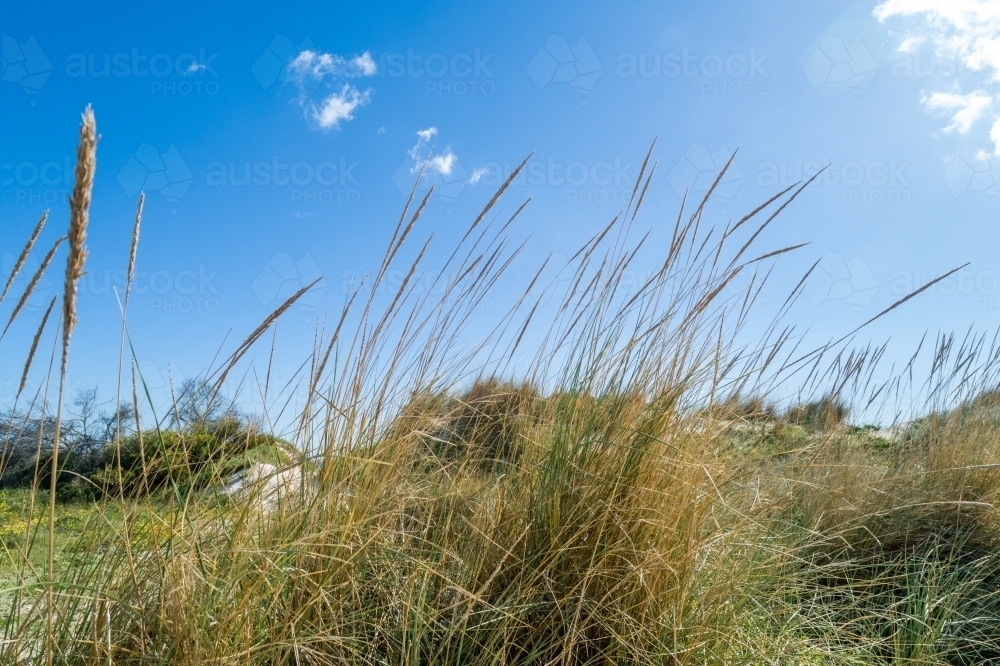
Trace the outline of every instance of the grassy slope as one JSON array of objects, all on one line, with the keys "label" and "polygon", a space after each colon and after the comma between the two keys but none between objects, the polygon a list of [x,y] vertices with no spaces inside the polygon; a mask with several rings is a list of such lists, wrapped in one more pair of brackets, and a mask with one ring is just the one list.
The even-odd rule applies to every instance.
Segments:
[{"label": "grassy slope", "polygon": [[[89,509],[65,506],[64,554],[85,517],[118,516],[83,539],[87,558],[62,558],[65,580],[91,589],[98,582],[109,605],[114,663],[143,658],[164,663],[293,663],[297,652],[302,663],[493,663],[544,663],[565,658],[578,663],[988,663],[1000,654],[1000,549],[995,540],[996,471],[975,466],[998,453],[992,439],[963,445],[970,431],[941,429],[930,446],[894,443],[849,426],[818,434],[788,423],[684,416],[648,400],[574,400],[562,395],[502,419],[501,436],[521,444],[520,457],[485,467],[475,441],[458,452],[434,446],[462,421],[439,413],[408,415],[381,448],[329,460],[319,494],[284,503],[275,514],[261,514],[253,502],[220,505],[207,494],[189,496],[186,506],[161,504],[155,514],[123,513],[112,503]],[[109,653],[92,636],[107,629],[91,608],[78,607],[59,647],[82,663],[105,661]],[[133,542],[158,543],[160,548],[134,549],[131,563],[118,549],[124,524],[132,524]]]}]

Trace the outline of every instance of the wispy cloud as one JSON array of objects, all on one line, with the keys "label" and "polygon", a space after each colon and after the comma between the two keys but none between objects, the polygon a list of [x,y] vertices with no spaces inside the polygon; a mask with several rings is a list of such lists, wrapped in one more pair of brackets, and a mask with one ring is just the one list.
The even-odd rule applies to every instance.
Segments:
[{"label": "wispy cloud", "polygon": [[409,149],[408,154],[413,162],[411,172],[416,173],[423,169],[426,175],[440,174],[442,176],[450,176],[457,162],[457,158],[450,146],[445,148],[443,152],[433,155],[433,148],[430,144],[439,131],[434,126],[416,132],[418,139],[417,143]]},{"label": "wispy cloud", "polygon": [[313,118],[322,129],[338,128],[341,121],[348,121],[353,120],[355,109],[366,104],[370,101],[370,91],[360,92],[352,86],[345,84],[341,90],[326,97],[319,106],[313,106],[310,111]]},{"label": "wispy cloud", "polygon": [[[894,17],[916,17],[918,22],[908,28],[899,50],[913,53],[921,44],[930,43],[938,55],[957,60],[972,72],[980,73],[991,83],[1000,82],[1000,3],[995,0],[887,0],[874,9],[874,15],[882,22]],[[989,135],[994,144],[994,153],[1000,156],[1000,96],[990,87],[986,90],[969,90],[967,82],[956,81],[954,90],[936,91],[923,97],[922,102],[928,110],[942,112],[950,116],[950,122],[945,128],[945,132],[969,133],[980,120],[987,119],[992,120]]]},{"label": "wispy cloud", "polygon": [[485,167],[479,167],[474,169],[472,173],[469,178],[469,184],[477,184],[488,171],[489,170]]},{"label": "wispy cloud", "polygon": [[353,66],[357,67],[363,76],[374,76],[377,72],[377,66],[370,53],[366,52],[352,59]]},{"label": "wispy cloud", "polygon": [[989,112],[991,104],[991,99],[988,95],[978,92],[964,94],[940,92],[935,92],[921,100],[930,111],[944,111],[952,113],[950,125],[945,127],[945,132],[957,131],[961,133],[969,132],[973,124]]},{"label": "wispy cloud", "polygon": [[337,77],[341,78],[371,76],[377,73],[377,66],[370,54],[366,51],[360,55],[348,59],[338,55],[329,53],[321,53],[310,50],[304,50],[293,60],[289,63],[288,74],[290,78],[300,80],[307,77],[320,81],[326,77]]},{"label": "wispy cloud", "polygon": [[[324,53],[305,49],[288,64],[287,79],[298,86],[300,103],[306,115],[322,129],[338,129],[341,122],[353,120],[356,109],[369,103],[372,95],[371,89],[362,91],[344,79],[372,76],[377,73],[377,65],[368,52],[349,58],[330,53]],[[322,98],[316,102],[315,96]]]},{"label": "wispy cloud", "polygon": [[448,147],[443,154],[432,156],[428,161],[428,169],[435,171],[445,176],[450,175],[458,157]]}]

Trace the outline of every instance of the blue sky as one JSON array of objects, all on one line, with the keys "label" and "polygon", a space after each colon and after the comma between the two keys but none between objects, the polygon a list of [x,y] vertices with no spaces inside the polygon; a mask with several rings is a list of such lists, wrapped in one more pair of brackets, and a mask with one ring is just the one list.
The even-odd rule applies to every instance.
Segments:
[{"label": "blue sky", "polygon": [[[289,313],[279,326],[279,366],[287,376],[307,356],[316,319],[340,303],[358,276],[376,268],[420,161],[427,159],[439,190],[422,222],[444,252],[513,166],[532,153],[527,173],[504,203],[506,212],[533,198],[513,232],[530,239],[523,266],[568,255],[623,208],[648,145],[656,138],[657,173],[641,218],[655,238],[667,234],[685,188],[702,191],[734,149],[738,157],[709,213],[720,224],[823,165],[828,171],[764,234],[762,247],[812,243],[782,260],[759,307],[764,320],[811,264],[821,264],[789,319],[822,339],[838,337],[926,281],[968,261],[969,267],[866,330],[861,339],[892,340],[898,359],[907,355],[925,330],[993,329],[1000,321],[1000,213],[1000,125],[996,125],[1000,14],[989,2],[894,0],[878,2],[530,3],[242,3],[239,7],[181,2],[89,8],[78,3],[6,3],[2,17],[4,72],[0,90],[0,253],[4,278],[43,209],[52,215],[28,271],[65,227],[77,124],[84,105],[94,104],[101,138],[80,319],[71,362],[72,386],[98,385],[105,396],[113,392],[120,322],[113,287],[122,284],[138,190],[148,194],[129,324],[148,381],[164,393],[168,367],[175,383],[208,365],[219,349],[229,350],[293,290],[322,275],[320,286]],[[0,394],[9,405],[37,319],[58,286],[49,280],[0,345]],[[10,300],[0,307],[0,320],[9,316]]]}]

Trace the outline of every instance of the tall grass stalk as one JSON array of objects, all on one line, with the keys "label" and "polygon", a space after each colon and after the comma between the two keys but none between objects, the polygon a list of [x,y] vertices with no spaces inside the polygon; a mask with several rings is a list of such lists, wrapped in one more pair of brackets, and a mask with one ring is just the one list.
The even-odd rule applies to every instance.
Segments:
[{"label": "tall grass stalk", "polygon": [[48,523],[47,573],[48,583],[48,602],[46,612],[47,637],[46,644],[46,660],[51,666],[54,656],[53,619],[56,613],[55,600],[56,573],[54,565],[56,488],[58,473],[60,434],[70,342],[77,320],[76,304],[78,281],[82,275],[87,253],[85,244],[93,182],[96,171],[96,150],[97,142],[96,123],[92,108],[88,106],[83,115],[77,152],[74,187],[70,199],[69,249],[63,293],[62,344],[58,394],[51,460]]}]

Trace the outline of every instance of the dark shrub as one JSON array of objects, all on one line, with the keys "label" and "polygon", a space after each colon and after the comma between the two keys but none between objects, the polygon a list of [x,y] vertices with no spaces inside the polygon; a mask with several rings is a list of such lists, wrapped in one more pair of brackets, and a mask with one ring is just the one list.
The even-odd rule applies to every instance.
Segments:
[{"label": "dark shrub", "polygon": [[169,430],[163,431],[150,430],[125,438],[122,442],[118,453],[110,446],[107,452],[107,463],[91,477],[95,485],[116,496],[120,491],[131,497],[141,492],[154,492],[175,484],[184,487],[201,487],[241,469],[250,453],[264,449],[284,449],[289,446],[274,437],[259,432],[236,418],[226,418],[215,422],[198,423],[182,431]]},{"label": "dark shrub", "polygon": [[[417,395],[403,412],[407,424],[422,424],[428,429],[421,433],[431,454],[441,461],[448,463],[471,462],[484,471],[494,471],[508,464],[517,464],[523,452],[523,430],[534,421],[541,399],[536,391],[528,386],[491,379],[477,381],[470,389],[457,397]],[[428,419],[427,413],[435,415]]]},{"label": "dark shrub", "polygon": [[790,422],[811,431],[824,430],[832,430],[845,421],[850,412],[850,408],[838,398],[834,396],[826,396],[821,399],[794,406],[786,413],[785,418]]},{"label": "dark shrub", "polygon": [[717,418],[738,420],[776,422],[779,418],[777,408],[771,403],[766,402],[764,398],[756,396],[747,398],[733,395],[715,404],[707,411],[707,415]]}]

